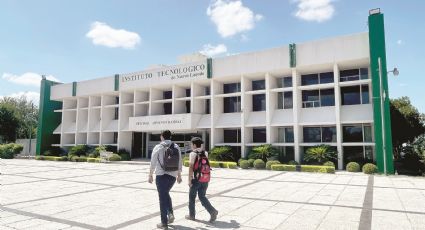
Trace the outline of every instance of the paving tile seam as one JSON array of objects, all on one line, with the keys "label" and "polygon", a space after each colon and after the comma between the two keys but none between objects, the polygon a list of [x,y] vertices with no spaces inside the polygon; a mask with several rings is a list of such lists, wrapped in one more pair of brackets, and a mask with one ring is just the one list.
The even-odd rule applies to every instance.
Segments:
[{"label": "paving tile seam", "polygon": [[365,194],[364,200],[360,217],[359,230],[371,230],[372,222],[372,217],[373,201],[374,177],[373,175],[369,175],[368,180],[368,182]]},{"label": "paving tile seam", "polygon": [[[92,170],[97,171],[124,172],[132,172],[140,170],[141,169],[134,169],[126,171],[110,169],[101,169],[93,167],[86,168],[68,167],[58,166],[51,164],[53,165],[27,165],[23,166],[18,164],[14,164],[4,163],[4,165],[9,166],[17,166],[25,168],[36,168],[38,167],[43,168],[48,167],[66,169],[71,169]],[[61,163],[75,164],[75,165],[80,164],[78,163],[85,164],[99,164],[97,163],[91,163],[79,162],[79,163],[73,162],[65,162],[67,161]]]},{"label": "paving tile seam", "polygon": [[312,182],[305,181],[287,180],[282,180],[284,181],[278,180],[266,180],[271,182],[275,182],[298,183],[314,184],[318,184],[335,185],[350,186],[361,187],[365,187],[368,185],[351,184],[334,183],[330,182],[329,183],[323,182],[318,182],[310,181]]},{"label": "paving tile seam", "polygon": [[425,191],[425,188],[416,188],[400,187],[396,187],[380,186],[374,186],[374,188],[385,188],[389,189],[402,190],[416,190]]},{"label": "paving tile seam", "polygon": [[5,207],[2,205],[0,205],[0,209],[20,215],[35,218],[42,220],[59,223],[72,226],[95,230],[105,230],[105,228],[97,226],[69,220],[62,219],[44,215],[28,212],[16,209]]}]

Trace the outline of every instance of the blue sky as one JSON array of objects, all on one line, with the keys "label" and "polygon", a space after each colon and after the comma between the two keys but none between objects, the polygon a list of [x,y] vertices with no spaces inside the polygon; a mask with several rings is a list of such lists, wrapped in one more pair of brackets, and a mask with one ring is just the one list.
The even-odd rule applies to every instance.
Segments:
[{"label": "blue sky", "polygon": [[258,50],[287,44],[367,31],[368,9],[380,7],[385,16],[388,69],[397,66],[401,74],[395,78],[390,75],[390,97],[409,96],[414,104],[421,112],[425,112],[425,75],[421,70],[425,63],[425,47],[424,43],[425,31],[425,1],[369,0],[247,0],[240,1],[184,0],[126,1],[55,1],[51,0],[29,1],[1,0],[0,8],[0,96],[5,96],[25,94],[31,97],[36,97],[39,90],[37,83],[42,73],[53,79],[57,79],[63,82],[70,82],[141,70],[153,64],[176,64],[178,56],[199,51],[213,55],[224,55]]}]

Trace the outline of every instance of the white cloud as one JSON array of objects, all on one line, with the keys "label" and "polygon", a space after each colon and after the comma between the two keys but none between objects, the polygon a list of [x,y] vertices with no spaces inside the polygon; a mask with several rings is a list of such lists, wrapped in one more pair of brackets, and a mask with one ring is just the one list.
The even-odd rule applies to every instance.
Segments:
[{"label": "white cloud", "polygon": [[[39,87],[42,77],[40,74],[35,73],[31,72],[28,72],[21,75],[17,75],[9,73],[3,73],[2,78],[8,81],[13,83],[22,85]],[[59,82],[60,81],[56,78],[50,75],[49,75],[45,77],[49,80],[55,81]]]},{"label": "white cloud", "polygon": [[40,94],[37,92],[31,91],[27,91],[25,92],[21,92],[15,93],[8,95],[4,96],[0,96],[0,98],[4,97],[8,97],[19,98],[23,96],[24,96],[28,99],[27,100],[31,101],[36,105],[40,104],[39,103]]},{"label": "white cloud", "polygon": [[225,53],[227,52],[227,47],[223,44],[219,44],[216,46],[214,46],[210,44],[205,44],[207,45],[204,45],[202,50],[199,52],[202,54],[210,57]]},{"label": "white cloud", "polygon": [[135,46],[139,44],[141,40],[140,36],[136,32],[127,31],[123,29],[116,29],[111,27],[105,23],[96,21],[97,22],[92,23],[90,31],[85,36],[92,39],[93,44],[98,45],[102,45],[107,47],[116,48],[120,47],[127,49],[131,49],[135,48]]},{"label": "white cloud", "polygon": [[332,18],[335,11],[334,7],[332,4],[332,0],[294,0],[294,2],[298,3],[297,8],[298,6],[298,10],[295,12],[295,16],[300,19],[308,21],[312,21],[321,22],[328,20]]},{"label": "white cloud", "polygon": [[263,16],[259,14],[255,14],[252,10],[244,6],[240,0],[236,1],[216,0],[211,3],[207,9],[207,14],[212,22],[216,25],[218,33],[223,37],[230,37],[236,34],[244,32],[251,30],[255,27],[255,23],[263,18]]},{"label": "white cloud", "polygon": [[403,42],[405,41],[400,40],[397,40],[397,44],[400,45],[406,44]]}]

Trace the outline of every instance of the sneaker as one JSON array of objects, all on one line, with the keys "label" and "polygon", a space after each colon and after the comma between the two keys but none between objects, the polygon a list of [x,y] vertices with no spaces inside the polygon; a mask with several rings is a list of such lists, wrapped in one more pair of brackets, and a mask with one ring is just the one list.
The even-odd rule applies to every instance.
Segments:
[{"label": "sneaker", "polygon": [[157,228],[160,229],[164,229],[168,230],[168,225],[160,223],[158,225],[157,223]]},{"label": "sneaker", "polygon": [[171,212],[168,216],[168,224],[170,224],[174,222],[175,218],[173,214]]},{"label": "sneaker", "polygon": [[189,215],[187,215],[186,214],[185,219],[189,220],[193,220],[194,222],[195,219],[196,218]]},{"label": "sneaker", "polygon": [[209,222],[213,222],[217,219],[218,213],[218,211],[217,210],[213,211],[210,215],[210,219]]}]

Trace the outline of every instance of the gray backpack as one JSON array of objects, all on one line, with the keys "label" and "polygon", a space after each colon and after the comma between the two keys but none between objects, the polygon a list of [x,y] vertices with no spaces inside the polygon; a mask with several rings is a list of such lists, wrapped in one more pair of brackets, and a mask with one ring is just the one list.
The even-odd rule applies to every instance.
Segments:
[{"label": "gray backpack", "polygon": [[173,171],[177,171],[179,168],[179,160],[180,162],[179,150],[176,148],[174,143],[171,143],[169,147],[163,144],[164,150],[165,148],[163,162],[164,164],[162,165],[159,159],[159,153],[158,156],[158,161],[162,169],[167,172]]}]

